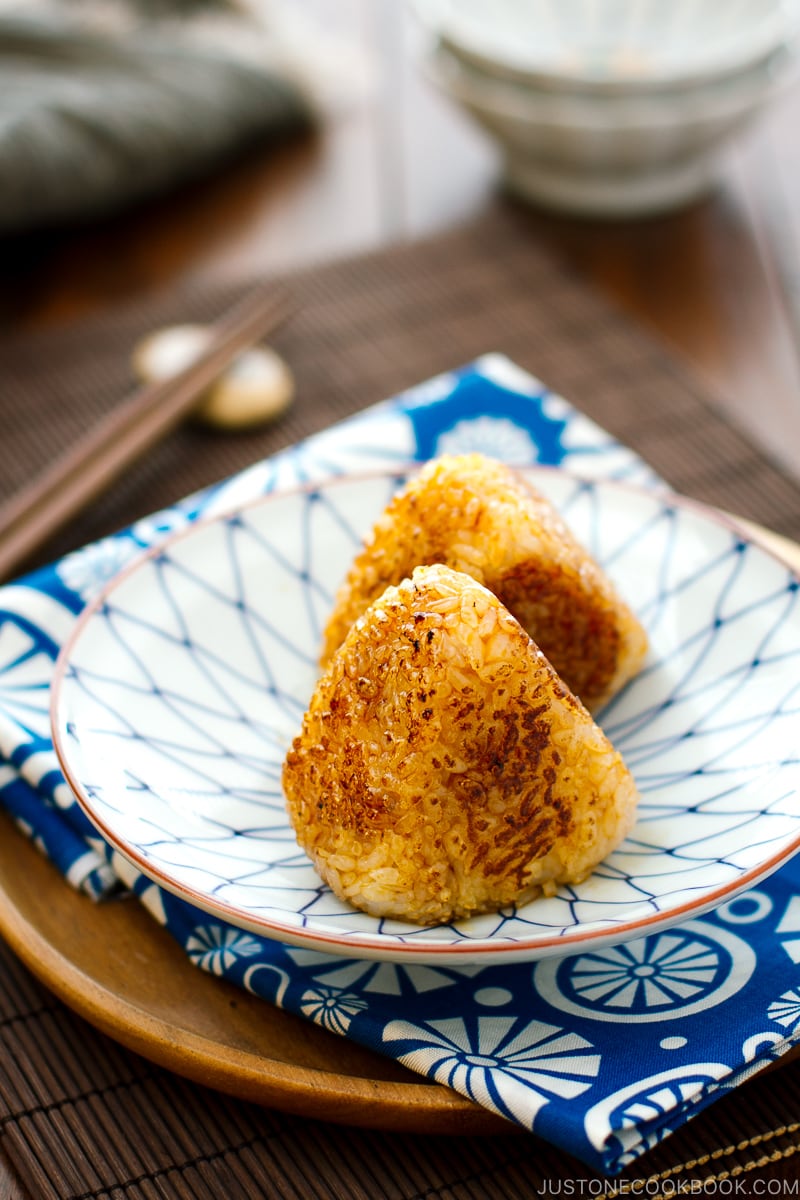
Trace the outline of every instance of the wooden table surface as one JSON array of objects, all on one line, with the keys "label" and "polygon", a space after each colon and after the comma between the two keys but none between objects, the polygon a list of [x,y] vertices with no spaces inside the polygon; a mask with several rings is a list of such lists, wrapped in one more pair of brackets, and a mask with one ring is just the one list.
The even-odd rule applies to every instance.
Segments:
[{"label": "wooden table surface", "polygon": [[[62,325],[186,275],[214,281],[267,274],[436,232],[479,213],[493,199],[497,188],[499,156],[484,136],[421,79],[414,62],[415,31],[397,0],[302,0],[309,10],[347,36],[366,54],[374,77],[370,88],[312,138],[271,154],[255,152],[203,182],[84,228],[6,239],[0,246],[0,320],[5,332]],[[800,91],[794,90],[737,139],[723,159],[720,187],[712,196],[679,213],[641,221],[589,222],[535,213],[532,226],[554,253],[661,339],[703,376],[710,391],[787,468],[800,476],[800,149],[795,132],[800,117]],[[22,1195],[13,1179],[0,1171],[0,1200]]]}]

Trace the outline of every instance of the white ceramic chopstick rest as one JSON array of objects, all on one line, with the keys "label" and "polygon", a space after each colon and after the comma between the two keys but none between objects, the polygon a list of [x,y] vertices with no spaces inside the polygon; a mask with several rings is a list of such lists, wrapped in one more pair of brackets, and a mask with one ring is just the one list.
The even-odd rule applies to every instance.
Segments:
[{"label": "white ceramic chopstick rest", "polygon": [[[286,363],[276,352],[265,346],[257,345],[242,352],[200,399],[191,417],[213,427],[226,430],[241,430],[276,420],[292,403],[295,392],[294,378]],[[167,379],[184,368],[202,352],[212,335],[211,328],[203,325],[185,324],[164,328],[149,335],[136,345],[132,357],[132,365],[139,379],[147,384]]]}]

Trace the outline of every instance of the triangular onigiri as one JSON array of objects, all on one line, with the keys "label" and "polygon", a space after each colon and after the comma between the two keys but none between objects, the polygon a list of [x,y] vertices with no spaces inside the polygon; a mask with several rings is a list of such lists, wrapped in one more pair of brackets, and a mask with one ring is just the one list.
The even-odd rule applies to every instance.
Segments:
[{"label": "triangular onigiri", "polygon": [[297,839],[336,894],[367,913],[425,924],[441,923],[527,901],[559,884],[582,881],[632,829],[638,797],[634,780],[621,758],[579,700],[566,687],[524,629],[489,590],[465,574],[442,565],[416,568],[412,577],[387,591],[355,622],[321,678],[284,766],[284,789]]}]

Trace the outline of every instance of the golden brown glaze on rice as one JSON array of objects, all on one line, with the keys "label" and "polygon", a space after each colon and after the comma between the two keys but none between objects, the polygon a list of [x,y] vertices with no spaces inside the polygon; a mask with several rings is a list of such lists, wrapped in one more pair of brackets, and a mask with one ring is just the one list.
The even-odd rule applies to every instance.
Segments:
[{"label": "golden brown glaze on rice", "polygon": [[622,759],[582,705],[564,685],[528,635],[491,592],[470,577],[440,564],[416,569],[411,579],[387,590],[353,625],[319,682],[299,734],[287,756],[282,777],[290,815],[299,842],[338,897],[371,914],[425,924],[442,923],[526,901],[559,885],[583,880],[631,830],[638,798],[635,784]]},{"label": "golden brown glaze on rice", "polygon": [[516,617],[534,639],[572,691],[593,711],[607,701],[640,669],[648,644],[643,628],[598,565],[580,545],[550,502],[529,483],[524,474],[477,453],[433,459],[396,495],[382,515],[340,589],[324,635],[323,667],[340,644],[354,621],[386,588],[410,576],[416,566],[441,562],[467,574],[487,586]]}]

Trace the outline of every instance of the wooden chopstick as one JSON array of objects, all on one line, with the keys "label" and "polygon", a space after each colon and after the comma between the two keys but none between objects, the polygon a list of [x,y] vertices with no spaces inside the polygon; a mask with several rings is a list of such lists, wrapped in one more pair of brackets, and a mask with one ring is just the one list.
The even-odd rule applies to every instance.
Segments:
[{"label": "wooden chopstick", "polygon": [[42,544],[107,488],[118,476],[179,424],[189,414],[201,395],[240,352],[268,334],[290,315],[287,298],[272,288],[251,293],[217,324],[208,347],[191,365],[169,379],[141,388],[104,417],[85,436],[0,508],[0,580],[10,579]]}]

